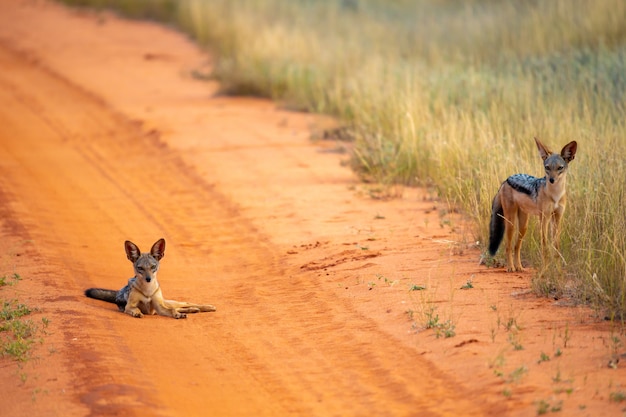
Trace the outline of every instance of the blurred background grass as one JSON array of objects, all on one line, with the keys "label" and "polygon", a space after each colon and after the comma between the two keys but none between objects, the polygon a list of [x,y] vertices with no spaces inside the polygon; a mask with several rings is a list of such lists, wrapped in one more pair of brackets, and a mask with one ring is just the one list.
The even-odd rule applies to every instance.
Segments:
[{"label": "blurred background grass", "polygon": [[532,136],[537,136],[555,152],[572,139],[579,142],[579,152],[569,169],[568,208],[565,214],[562,253],[567,263],[565,269],[541,266],[536,227],[532,228],[525,242],[523,257],[539,270],[532,284],[538,293],[554,296],[567,295],[598,308],[610,317],[624,319],[626,311],[626,234],[624,182],[624,159],[626,144],[626,3],[622,0],[419,0],[64,0],[71,5],[113,9],[129,17],[153,19],[173,25],[188,34],[216,57],[212,76],[220,81],[224,93],[265,96],[293,109],[329,114],[338,117],[355,143],[351,166],[365,180],[385,184],[427,185],[436,187],[441,196],[459,207],[471,218],[477,242],[487,242],[491,201],[503,179],[516,172],[543,175],[542,166]]}]

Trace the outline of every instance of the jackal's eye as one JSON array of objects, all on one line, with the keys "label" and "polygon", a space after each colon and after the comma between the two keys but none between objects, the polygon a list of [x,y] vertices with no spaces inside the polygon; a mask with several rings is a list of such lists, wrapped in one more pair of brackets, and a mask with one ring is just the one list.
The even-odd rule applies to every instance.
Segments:
[{"label": "jackal's eye", "polygon": [[152,265],[151,268],[152,271],[156,271],[157,269],[157,265]]},{"label": "jackal's eye", "polygon": [[563,166],[559,166],[558,169],[558,171],[561,171],[565,168]]}]

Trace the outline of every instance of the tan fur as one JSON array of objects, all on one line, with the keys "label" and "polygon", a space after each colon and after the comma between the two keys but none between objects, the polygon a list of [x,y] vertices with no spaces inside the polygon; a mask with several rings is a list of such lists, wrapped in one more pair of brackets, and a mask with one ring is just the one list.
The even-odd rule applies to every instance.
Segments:
[{"label": "tan fur", "polygon": [[125,241],[125,248],[128,259],[134,264],[135,276],[128,281],[128,285],[118,291],[93,288],[86,290],[85,294],[89,297],[118,304],[119,309],[132,316],[139,318],[146,314],[156,314],[176,318],[186,318],[187,313],[210,312],[216,310],[215,306],[190,303],[164,299],[157,277],[160,261],[164,257],[165,245],[165,239],[159,239],[152,247],[150,253],[142,253],[136,245],[129,241]]},{"label": "tan fur", "polygon": [[[560,225],[567,201],[566,192],[566,178],[568,163],[573,160],[578,146],[575,141],[570,142],[562,149],[560,154],[554,154],[535,137],[536,144],[544,164],[546,174],[544,183],[538,190],[536,197],[517,190],[505,181],[496,196],[502,208],[505,226],[505,231],[507,271],[523,271],[520,255],[522,242],[527,230],[529,215],[538,215],[540,219],[542,252],[544,260],[548,246],[548,238],[551,234],[553,247],[560,252]],[[514,248],[512,243],[515,236],[515,229],[517,225],[518,231]]]}]

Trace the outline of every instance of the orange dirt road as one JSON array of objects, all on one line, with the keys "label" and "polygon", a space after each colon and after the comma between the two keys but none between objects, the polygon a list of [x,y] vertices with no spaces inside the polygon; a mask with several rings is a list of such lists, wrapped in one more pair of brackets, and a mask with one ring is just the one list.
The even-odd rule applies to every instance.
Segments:
[{"label": "orange dirt road", "polygon": [[[601,321],[584,307],[562,307],[529,294],[531,273],[511,274],[478,265],[479,254],[460,218],[449,214],[423,190],[404,189],[400,198],[376,201],[341,163],[340,144],[309,139],[330,123],[314,116],[283,111],[268,101],[216,96],[217,85],[196,80],[191,74],[210,70],[210,59],[181,35],[153,24],[128,22],[109,15],[72,11],[48,1],[4,0],[0,5],[0,274],[19,273],[23,279],[15,286],[0,288],[0,296],[37,307],[32,319],[51,322],[29,361],[18,366],[9,356],[0,358],[0,416],[468,416],[535,415],[543,404],[566,415],[617,415],[623,407],[615,393],[626,391],[624,371],[606,366],[623,352],[621,330]],[[190,315],[185,321],[153,316],[136,319],[118,312],[114,305],[85,298],[82,291],[92,286],[120,289],[133,272],[122,248],[129,238],[145,251],[161,236],[168,242],[159,277],[166,298],[214,304],[218,312]],[[427,321],[439,320],[439,331],[427,326]],[[444,329],[453,330],[454,336],[445,338]],[[470,280],[474,289],[459,289]],[[409,291],[416,284],[426,289]]]}]

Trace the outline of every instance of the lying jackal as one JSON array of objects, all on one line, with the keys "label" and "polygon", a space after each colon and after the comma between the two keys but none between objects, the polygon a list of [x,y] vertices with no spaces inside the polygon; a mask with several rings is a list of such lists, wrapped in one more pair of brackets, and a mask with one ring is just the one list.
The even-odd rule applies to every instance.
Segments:
[{"label": "lying jackal", "polygon": [[92,298],[116,304],[120,310],[134,317],[141,317],[145,314],[156,314],[176,318],[186,318],[187,313],[209,312],[217,310],[214,306],[189,303],[170,300],[165,300],[157,280],[157,274],[160,261],[164,257],[165,239],[159,239],[152,247],[149,253],[141,253],[140,249],[133,243],[129,241],[125,241],[125,250],[128,258],[134,265],[135,276],[129,279],[128,284],[118,291],[98,288],[90,288],[85,291],[86,296]]}]

